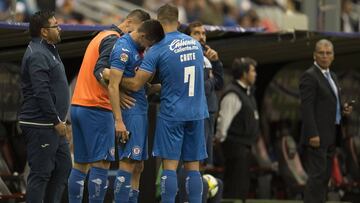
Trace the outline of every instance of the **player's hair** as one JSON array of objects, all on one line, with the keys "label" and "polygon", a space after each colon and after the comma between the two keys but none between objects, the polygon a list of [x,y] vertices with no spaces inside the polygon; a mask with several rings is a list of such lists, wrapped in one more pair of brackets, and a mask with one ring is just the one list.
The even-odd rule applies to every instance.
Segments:
[{"label": "player's hair", "polygon": [[184,33],[188,35],[190,35],[193,29],[197,27],[203,26],[203,23],[199,21],[193,21],[195,22],[191,22],[190,25],[189,23],[184,32]]},{"label": "player's hair", "polygon": [[49,26],[49,19],[55,16],[54,12],[52,11],[38,11],[30,17],[29,24],[29,28],[30,36],[33,37],[40,37],[41,32],[41,28],[44,28]]},{"label": "player's hair", "polygon": [[177,23],[178,21],[178,9],[177,7],[170,4],[165,4],[158,9],[157,14],[157,19],[163,24],[168,24]]},{"label": "player's hair", "polygon": [[162,26],[158,20],[151,19],[143,22],[138,29],[138,33],[139,32],[145,33],[145,38],[150,41],[154,43],[156,43],[162,40],[164,37],[165,36],[164,31]]},{"label": "player's hair", "polygon": [[140,9],[136,9],[132,11],[127,15],[126,19],[131,18],[135,18],[141,21],[142,22],[146,20],[149,20],[151,18],[149,14],[150,13],[148,13],[145,11]]},{"label": "player's hair", "polygon": [[232,72],[234,79],[239,79],[243,77],[244,73],[248,72],[250,69],[250,65],[257,66],[257,62],[253,59],[249,57],[243,57],[241,58],[235,58],[232,65]]}]

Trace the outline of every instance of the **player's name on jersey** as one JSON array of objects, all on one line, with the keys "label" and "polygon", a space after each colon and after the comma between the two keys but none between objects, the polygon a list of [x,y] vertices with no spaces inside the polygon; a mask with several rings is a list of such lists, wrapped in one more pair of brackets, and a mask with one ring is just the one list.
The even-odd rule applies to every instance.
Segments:
[{"label": "player's name on jersey", "polygon": [[192,39],[188,40],[178,39],[174,39],[169,46],[170,51],[173,51],[174,53],[178,53],[186,51],[198,50],[200,48],[196,45],[196,41]]},{"label": "player's name on jersey", "polygon": [[189,61],[196,60],[196,56],[194,52],[190,52],[192,53],[181,54],[180,57],[180,61],[183,62]]}]

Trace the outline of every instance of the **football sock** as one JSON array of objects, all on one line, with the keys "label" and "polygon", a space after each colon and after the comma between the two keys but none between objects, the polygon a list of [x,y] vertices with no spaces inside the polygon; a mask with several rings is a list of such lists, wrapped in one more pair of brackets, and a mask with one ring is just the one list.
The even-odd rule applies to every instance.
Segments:
[{"label": "football sock", "polygon": [[206,203],[208,198],[209,190],[210,189],[207,181],[202,178],[203,186],[202,199],[204,200],[201,202]]},{"label": "football sock", "polygon": [[74,168],[72,168],[70,175],[68,179],[68,195],[69,203],[81,203],[82,201],[84,185],[86,174],[81,172],[81,171]]},{"label": "football sock", "polygon": [[123,170],[118,170],[116,178],[114,184],[114,199],[116,203],[128,203],[129,199],[129,195],[131,188],[131,173],[128,172]]},{"label": "football sock", "polygon": [[104,199],[107,190],[108,184],[107,178],[108,176],[108,171],[109,170],[100,168],[94,167],[93,166],[90,170],[89,177],[88,185],[89,197],[89,202],[92,203],[102,203]]},{"label": "football sock", "polygon": [[186,184],[185,182],[186,189],[187,195],[188,193],[189,203],[200,203],[202,202],[202,198],[203,184],[201,175],[199,171],[189,170],[188,172],[187,170]]},{"label": "football sock", "polygon": [[178,189],[177,176],[176,171],[170,170],[163,170],[161,178],[161,197],[162,203],[174,203],[175,201],[176,194]]}]

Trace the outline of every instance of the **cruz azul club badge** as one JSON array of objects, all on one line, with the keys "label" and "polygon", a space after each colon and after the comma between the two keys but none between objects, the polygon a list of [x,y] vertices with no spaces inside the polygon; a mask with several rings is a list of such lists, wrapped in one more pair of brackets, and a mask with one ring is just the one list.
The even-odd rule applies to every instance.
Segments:
[{"label": "cruz azul club badge", "polygon": [[127,62],[129,57],[128,54],[124,53],[123,52],[120,56],[120,60],[123,62]]}]

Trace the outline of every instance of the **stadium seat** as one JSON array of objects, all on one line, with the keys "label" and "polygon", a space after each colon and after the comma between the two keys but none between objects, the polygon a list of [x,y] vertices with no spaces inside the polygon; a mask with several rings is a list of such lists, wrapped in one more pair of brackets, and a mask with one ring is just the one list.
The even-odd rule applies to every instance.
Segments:
[{"label": "stadium seat", "polygon": [[360,185],[360,137],[358,136],[349,136],[345,143],[346,161],[346,167],[349,174],[350,180],[352,185],[356,186]]},{"label": "stadium seat", "polygon": [[295,140],[289,135],[285,135],[280,139],[279,168],[279,173],[281,174],[282,178],[286,185],[287,193],[288,191],[288,196],[294,196],[302,192],[307,181],[308,177],[306,173],[300,160],[299,155],[297,151],[296,144]]},{"label": "stadium seat", "polygon": [[335,187],[341,187],[344,183],[344,178],[341,169],[341,165],[339,161],[338,155],[336,153],[332,161],[332,171],[331,180]]},{"label": "stadium seat", "polygon": [[291,136],[284,136],[282,139],[282,149],[283,155],[287,165],[288,166],[291,173],[295,179],[297,184],[301,186],[305,186],[308,177],[304,169],[300,160],[299,155],[296,148],[296,144],[294,140]]},{"label": "stadium seat", "polygon": [[5,126],[0,123],[0,180],[0,201],[10,202],[14,201],[23,201],[24,199],[25,182],[22,176],[15,173],[13,175],[15,160],[12,149],[9,142],[8,138],[8,134]]}]

